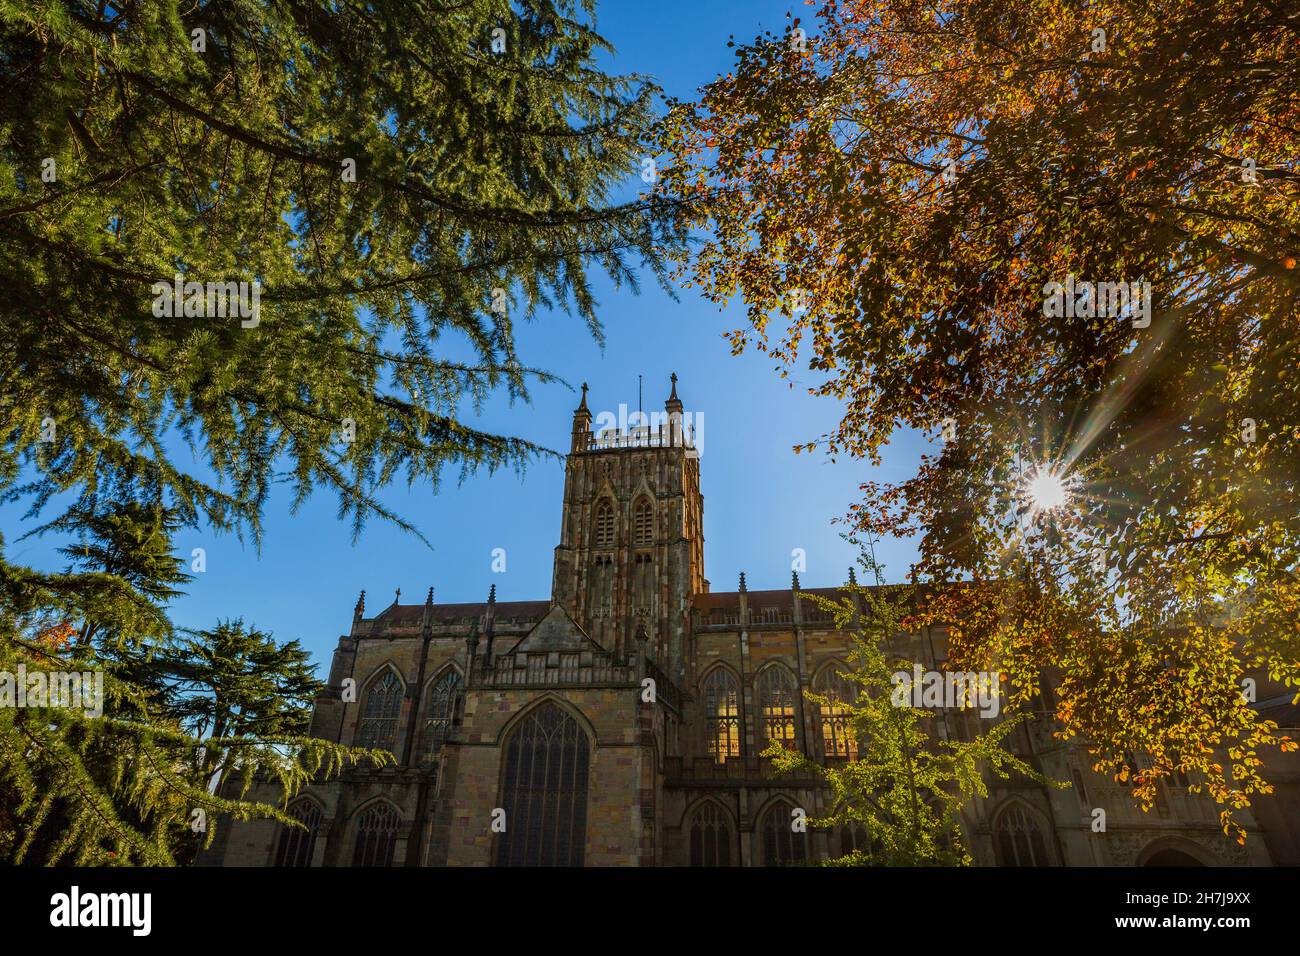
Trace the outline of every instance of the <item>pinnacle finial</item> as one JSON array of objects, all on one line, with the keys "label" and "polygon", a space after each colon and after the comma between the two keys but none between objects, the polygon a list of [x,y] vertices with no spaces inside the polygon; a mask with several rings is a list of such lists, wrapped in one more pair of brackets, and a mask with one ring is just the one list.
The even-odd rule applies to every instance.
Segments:
[{"label": "pinnacle finial", "polygon": [[426,598],[426,606],[432,606],[434,602],[434,587],[430,585]]},{"label": "pinnacle finial", "polygon": [[853,585],[857,584],[855,569],[850,565],[849,572],[849,576],[848,580],[849,584]]},{"label": "pinnacle finial", "polygon": [[796,591],[800,589],[800,583],[797,571],[792,571],[792,589]]},{"label": "pinnacle finial", "polygon": [[747,588],[746,581],[745,572],[741,571],[739,579],[739,591],[743,593],[747,593]]},{"label": "pinnacle finial", "polygon": [[491,584],[488,600],[488,605],[495,605],[496,601],[496,588],[495,584]]},{"label": "pinnacle finial", "polygon": [[364,615],[365,605],[365,590],[362,589],[354,609],[354,617],[359,619]]}]

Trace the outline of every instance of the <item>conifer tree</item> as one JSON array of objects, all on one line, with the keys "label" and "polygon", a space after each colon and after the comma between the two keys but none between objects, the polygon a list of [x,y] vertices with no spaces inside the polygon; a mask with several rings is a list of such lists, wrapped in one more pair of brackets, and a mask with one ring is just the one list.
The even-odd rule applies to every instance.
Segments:
[{"label": "conifer tree", "polygon": [[[165,509],[176,522],[261,538],[261,515],[272,483],[287,478],[297,505],[317,489],[333,493],[356,534],[372,515],[412,527],[381,504],[377,490],[398,477],[436,488],[443,474],[523,466],[545,451],[531,442],[474,428],[463,416],[496,392],[527,401],[529,384],[556,380],[516,353],[514,327],[552,306],[576,312],[600,339],[592,271],[635,289],[637,263],[662,280],[661,251],[681,242],[673,204],[651,196],[615,196],[631,172],[645,169],[655,89],[640,77],[607,76],[594,62],[607,45],[595,31],[590,0],[328,3],[317,0],[97,4],[73,0],[0,0],[0,396],[0,498],[40,511],[54,499],[74,503],[51,523],[62,533],[119,536],[125,501]],[[246,736],[197,738],[164,710],[142,672],[108,668],[104,717],[53,708],[0,708],[0,804],[6,808],[0,858],[10,862],[169,863],[193,812],[284,816],[280,809],[211,794],[193,772],[195,747],[204,751],[200,767],[239,765],[244,783],[261,774],[283,784],[285,793],[366,754],[291,734],[293,705]],[[104,669],[106,635],[130,649],[171,630],[159,606],[176,580],[145,535],[134,566],[93,548],[66,574],[26,568],[0,551],[0,668]],[[80,636],[53,649],[39,637],[73,622]]]}]

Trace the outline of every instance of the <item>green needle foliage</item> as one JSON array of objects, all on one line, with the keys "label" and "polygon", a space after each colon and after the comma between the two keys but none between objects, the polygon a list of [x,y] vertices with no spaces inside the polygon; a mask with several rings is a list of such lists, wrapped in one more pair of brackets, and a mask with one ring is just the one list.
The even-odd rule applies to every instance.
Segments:
[{"label": "green needle foliage", "polygon": [[[220,622],[210,630],[187,630],[184,637],[156,654],[150,664],[159,671],[166,690],[166,708],[187,732],[202,738],[226,739],[230,737],[272,739],[305,735],[309,729],[315,697],[324,687],[315,677],[308,653],[295,640],[281,645],[270,634],[245,625],[242,620]],[[209,749],[195,765],[202,779],[210,786],[228,773],[239,752]]]},{"label": "green needle foliage", "polygon": [[[244,799],[254,778],[277,781],[288,799],[306,784],[362,760],[381,766],[391,759],[387,754],[343,747],[304,736],[317,684],[296,641],[280,646],[268,635],[234,622],[176,639],[161,603],[179,593],[173,586],[189,579],[170,552],[175,512],[127,502],[106,513],[72,509],[59,528],[82,533],[82,541],[62,549],[72,560],[69,570],[49,575],[11,566],[0,582],[0,676],[29,683],[33,673],[75,672],[102,681],[102,699],[81,699],[75,708],[30,698],[24,708],[5,701],[0,713],[0,862],[97,865],[167,865],[187,861],[214,835],[217,815],[240,819],[266,815],[290,823],[280,807]],[[215,796],[215,782],[227,776],[240,778],[234,795]]]},{"label": "green needle foliage", "polygon": [[[855,634],[850,669],[841,675],[858,689],[856,702],[836,702],[847,707],[858,752],[855,758],[837,766],[822,766],[775,740],[762,755],[773,759],[777,772],[811,774],[821,779],[831,791],[830,809],[826,816],[807,821],[812,828],[863,828],[870,848],[829,860],[827,866],[962,866],[972,864],[961,833],[961,814],[973,799],[988,796],[986,774],[1002,780],[1018,774],[1041,783],[1048,782],[1027,763],[1003,748],[1006,739],[1024,719],[1023,715],[1002,720],[968,742],[939,739],[929,728],[936,712],[917,707],[896,705],[892,675],[913,670],[911,662],[891,652],[891,639],[902,632],[901,623],[912,600],[912,587],[900,586],[878,591],[850,582],[839,600],[803,593],[834,616],[836,627]],[[819,707],[831,705],[827,697],[806,691],[807,698]],[[863,566],[874,571],[873,559],[863,556]]]},{"label": "green needle foliage", "polygon": [[[241,0],[218,4],[2,1],[0,18],[0,333],[11,346],[0,363],[4,434],[0,447],[0,490],[10,491],[24,464],[38,472],[21,490],[40,503],[59,491],[94,489],[122,498],[170,496],[183,518],[256,533],[275,465],[282,461],[299,502],[317,487],[331,489],[357,529],[374,513],[400,522],[375,499],[375,489],[395,477],[435,486],[443,469],[521,467],[542,450],[526,441],[479,431],[457,418],[461,401],[481,402],[496,388],[525,399],[529,381],[552,380],[516,355],[513,324],[550,305],[573,308],[600,335],[589,271],[635,286],[636,263],[662,274],[657,246],[675,242],[672,205],[661,200],[610,198],[647,152],[655,89],[638,77],[608,77],[592,65],[604,42],[589,25],[592,3],[481,1],[446,5],[395,0],[367,4]],[[259,282],[258,318],[157,316],[155,283],[172,284],[177,274],[199,283]],[[186,439],[209,474],[181,466],[163,444],[170,433]]]},{"label": "green needle foliage", "polygon": [[[638,266],[664,280],[660,254],[682,241],[673,202],[618,191],[647,154],[655,88],[641,78],[608,76],[594,65],[605,44],[593,28],[590,0],[344,3],[242,0],[211,4],[0,0],[0,338],[0,500],[67,509],[44,528],[74,537],[66,573],[36,571],[0,557],[0,672],[21,667],[104,671],[104,716],[57,708],[0,708],[0,861],[165,864],[184,859],[201,818],[282,815],[281,809],[211,794],[215,776],[274,779],[286,793],[355,760],[389,758],[299,737],[310,686],[298,649],[232,623],[176,641],[163,607],[185,575],[164,544],[176,527],[202,524],[260,540],[262,512],[273,481],[291,485],[295,507],[318,488],[334,493],[355,534],[375,514],[414,531],[378,501],[377,490],[396,478],[435,487],[443,472],[522,468],[545,449],[467,425],[460,414],[499,392],[526,402],[529,384],[555,380],[516,354],[514,324],[552,306],[576,312],[600,339],[591,274],[633,287]],[[200,290],[175,304],[169,291],[177,276]],[[263,684],[250,671],[267,662],[275,671]]]}]

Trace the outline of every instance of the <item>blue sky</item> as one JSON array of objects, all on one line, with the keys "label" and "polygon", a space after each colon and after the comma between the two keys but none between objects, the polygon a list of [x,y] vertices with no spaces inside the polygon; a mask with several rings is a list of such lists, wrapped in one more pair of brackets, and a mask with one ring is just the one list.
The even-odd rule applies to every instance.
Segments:
[{"label": "blue sky", "polygon": [[[925,441],[912,433],[898,436],[881,466],[791,452],[791,446],[824,434],[838,419],[838,407],[778,378],[770,361],[754,353],[734,358],[722,334],[743,321],[740,308],[719,309],[683,288],[676,303],[647,275],[639,297],[599,280],[596,286],[607,340],[603,353],[579,319],[554,312],[517,327],[522,361],[554,371],[575,386],[534,386],[531,406],[491,402],[475,425],[524,437],[564,452],[580,382],[589,382],[591,409],[616,412],[621,401],[636,409],[638,375],[643,375],[646,410],[661,410],[674,370],[685,407],[704,417],[705,572],[715,590],[733,590],[743,569],[751,588],[789,587],[792,548],[806,551],[806,587],[841,583],[856,554],[830,522],[845,513],[862,481],[900,479],[913,471]],[[563,467],[558,461],[540,461],[521,480],[512,473],[473,477],[460,487],[451,473],[436,496],[427,488],[390,487],[383,501],[416,524],[432,545],[375,520],[354,544],[349,523],[336,520],[336,499],[321,493],[291,516],[288,488],[272,497],[261,552],[231,536],[184,530],[175,542],[180,555],[204,547],[208,566],[171,610],[179,626],[210,626],[219,618],[242,616],[281,639],[301,639],[324,672],[339,635],[348,631],[357,593],[365,588],[369,614],[387,605],[401,587],[403,603],[418,603],[432,584],[439,602],[482,601],[493,583],[502,601],[549,597],[553,552],[559,536]],[[747,41],[763,28],[780,30],[790,9],[807,18],[801,4],[761,0],[662,1],[652,4],[612,0],[601,5],[597,27],[617,47],[614,70],[652,74],[669,95],[685,98],[728,67],[734,54],[726,45],[729,35]],[[16,540],[32,523],[18,521],[22,508],[0,508],[11,560],[39,567],[62,567],[54,539]],[[877,547],[889,580],[902,579],[915,552],[910,542],[886,542]],[[492,573],[494,548],[506,549],[506,573]]]}]

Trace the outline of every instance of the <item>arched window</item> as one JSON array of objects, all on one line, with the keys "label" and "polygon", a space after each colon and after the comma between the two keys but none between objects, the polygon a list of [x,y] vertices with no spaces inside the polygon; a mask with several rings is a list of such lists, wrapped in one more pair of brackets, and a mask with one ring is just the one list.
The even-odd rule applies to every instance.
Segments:
[{"label": "arched window", "polygon": [[584,859],[590,748],[589,738],[572,715],[549,701],[532,712],[512,735],[506,746],[505,767],[499,806],[505,810],[506,830],[498,836],[496,866],[583,866]]},{"label": "arched window", "polygon": [[593,537],[595,548],[613,548],[616,538],[616,519],[614,507],[610,501],[602,500],[597,504],[593,523],[594,529]]},{"label": "arched window", "polygon": [[377,749],[394,750],[402,699],[405,692],[404,684],[392,670],[386,670],[379,678],[372,682],[367,692],[356,742],[357,746]]},{"label": "arched window", "polygon": [[400,825],[400,815],[392,805],[381,801],[365,810],[358,821],[353,862],[353,867],[388,867],[392,865],[398,830]]},{"label": "arched window", "polygon": [[700,867],[730,866],[733,838],[729,818],[715,803],[707,802],[694,815],[690,830],[690,865]]},{"label": "arched window", "polygon": [[424,758],[426,762],[436,759],[451,729],[455,724],[463,698],[463,685],[460,673],[452,667],[430,687],[426,706],[424,732]]},{"label": "arched window", "polygon": [[1042,832],[1036,817],[1019,804],[1013,803],[1000,814],[994,827],[998,864],[1002,866],[1027,867],[1048,866],[1049,862]]},{"label": "arched window", "polygon": [[858,752],[851,715],[850,706],[857,698],[856,685],[841,674],[841,664],[835,663],[822,668],[813,681],[813,692],[827,699],[827,703],[818,705],[818,715],[824,755],[828,757],[846,757],[852,759]]},{"label": "arched window", "polygon": [[276,867],[307,867],[311,865],[316,841],[322,822],[323,816],[319,807],[314,800],[304,798],[296,801],[288,808],[288,815],[303,825],[306,829],[282,824],[275,860]]},{"label": "arched window", "polygon": [[717,667],[707,675],[703,683],[702,692],[706,722],[707,749],[717,763],[724,763],[727,759],[741,757],[740,693],[738,683],[730,671],[722,667]]},{"label": "arched window", "polygon": [[788,749],[797,747],[796,713],[797,695],[794,676],[783,666],[772,666],[763,671],[758,677],[758,690],[760,733],[765,747],[767,742],[774,740],[781,741]]},{"label": "arched window", "polygon": [[868,837],[867,830],[862,824],[854,822],[846,825],[842,825],[838,830],[838,856],[843,857],[858,852],[870,857],[874,849]]},{"label": "arched window", "polygon": [[763,843],[763,866],[779,866],[805,862],[807,858],[806,831],[796,832],[793,827],[794,818],[790,804],[778,802],[767,811],[760,826]]},{"label": "arched window", "polygon": [[641,497],[634,506],[634,540],[636,544],[642,546],[652,544],[654,539],[654,529],[653,508],[649,498]]}]

